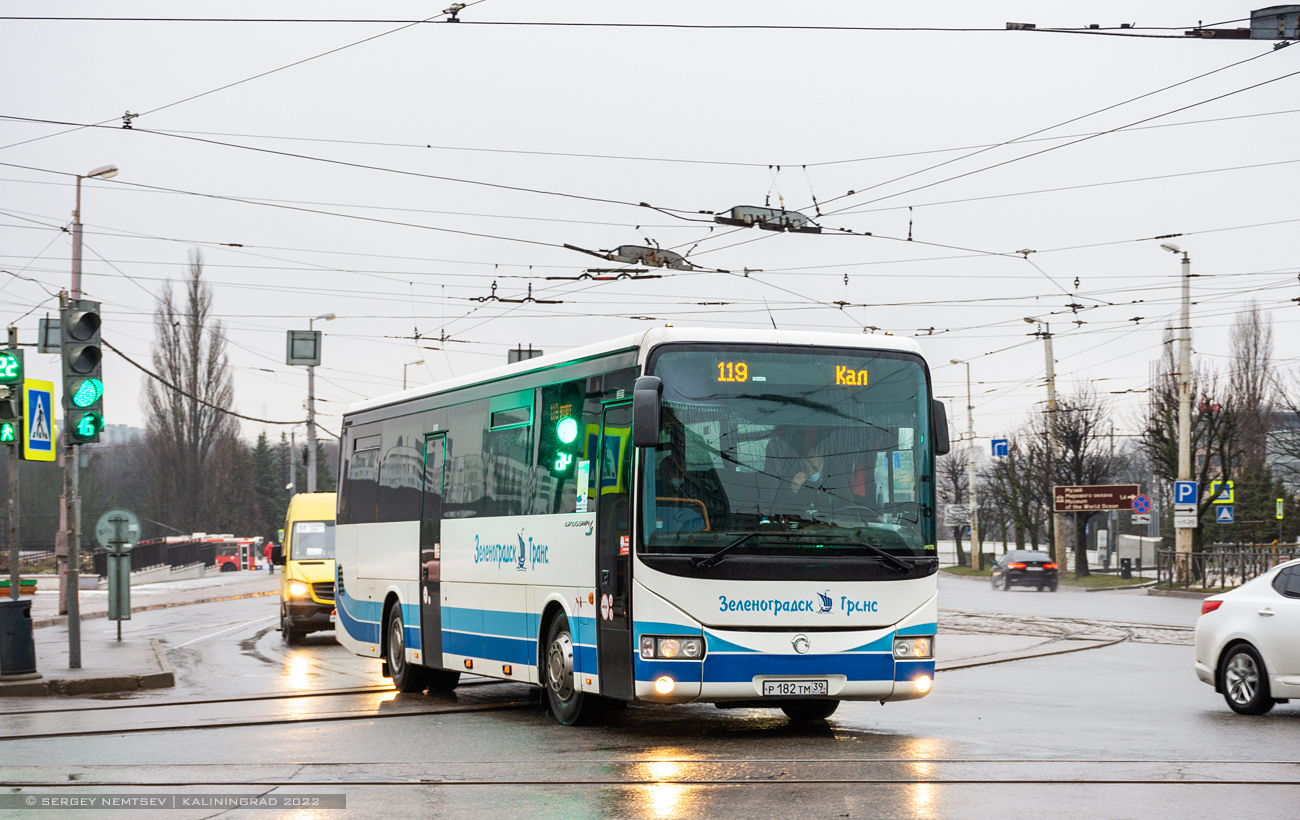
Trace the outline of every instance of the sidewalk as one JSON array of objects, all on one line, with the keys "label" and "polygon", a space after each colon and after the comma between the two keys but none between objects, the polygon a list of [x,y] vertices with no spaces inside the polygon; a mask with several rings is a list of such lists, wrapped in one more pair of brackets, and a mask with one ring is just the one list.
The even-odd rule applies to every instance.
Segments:
[{"label": "sidewalk", "polygon": [[[142,689],[167,688],[175,685],[175,674],[158,639],[124,637],[120,643],[83,640],[81,645],[82,665],[80,669],[68,669],[67,617],[58,615],[58,591],[38,591],[33,599],[32,612],[39,679],[0,681],[0,698],[25,696],[101,694]],[[244,571],[219,574],[206,578],[135,586],[131,588],[132,613],[171,607],[279,594],[280,574]],[[107,616],[107,591],[82,589],[79,598],[82,622]]]},{"label": "sidewalk", "polygon": [[[215,574],[204,578],[131,586],[131,609],[132,613],[173,606],[276,594],[280,584],[280,575],[257,571],[241,571]],[[66,623],[67,617],[58,614],[58,592],[54,590],[39,590],[32,599],[31,613],[34,628],[38,628]],[[79,597],[81,620],[107,617],[107,590],[81,590]]]}]

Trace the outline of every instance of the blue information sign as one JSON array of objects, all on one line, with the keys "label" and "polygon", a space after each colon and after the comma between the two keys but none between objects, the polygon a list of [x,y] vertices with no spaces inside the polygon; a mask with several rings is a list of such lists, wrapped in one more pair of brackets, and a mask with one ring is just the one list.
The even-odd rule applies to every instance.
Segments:
[{"label": "blue information sign", "polygon": [[1216,522],[1220,524],[1230,524],[1234,523],[1234,507],[1231,505],[1223,505],[1216,508]]},{"label": "blue information sign", "polygon": [[1196,504],[1198,496],[1198,484],[1194,481],[1174,481],[1174,504]]},{"label": "blue information sign", "polygon": [[1009,439],[992,439],[992,456],[997,457],[1005,457],[1009,455]]}]

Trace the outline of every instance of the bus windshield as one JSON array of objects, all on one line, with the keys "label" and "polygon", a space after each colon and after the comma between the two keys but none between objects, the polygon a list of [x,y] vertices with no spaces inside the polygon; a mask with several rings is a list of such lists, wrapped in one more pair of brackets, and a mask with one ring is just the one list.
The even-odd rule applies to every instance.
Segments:
[{"label": "bus windshield", "polygon": [[641,554],[695,556],[695,569],[742,555],[804,557],[822,562],[840,556],[871,557],[901,566],[896,556],[934,556],[933,483],[927,375],[921,358],[907,353],[843,349],[754,346],[720,348],[685,344],[663,348],[651,360],[652,372],[664,382],[659,446],[644,453]]},{"label": "bus windshield", "polygon": [[334,539],[335,521],[300,521],[294,523],[292,535],[291,560],[325,560],[334,558]]}]

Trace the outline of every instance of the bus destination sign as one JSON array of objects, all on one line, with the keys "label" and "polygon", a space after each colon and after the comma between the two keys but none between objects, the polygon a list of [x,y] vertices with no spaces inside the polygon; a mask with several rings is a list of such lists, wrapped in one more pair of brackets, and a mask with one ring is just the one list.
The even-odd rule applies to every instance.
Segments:
[{"label": "bus destination sign", "polygon": [[1083,485],[1079,486],[1054,486],[1054,512],[1104,511],[1111,510],[1131,510],[1133,499],[1140,494],[1138,485]]}]

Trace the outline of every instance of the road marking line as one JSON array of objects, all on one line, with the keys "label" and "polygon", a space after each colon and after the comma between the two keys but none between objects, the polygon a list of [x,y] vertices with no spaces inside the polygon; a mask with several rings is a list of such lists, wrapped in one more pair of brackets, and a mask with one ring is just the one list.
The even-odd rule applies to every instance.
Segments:
[{"label": "road marking line", "polygon": [[210,638],[217,637],[260,622],[274,620],[279,615],[271,615],[250,620],[238,623],[232,627],[205,635],[177,645],[170,649],[177,649],[184,648],[190,645]]}]

